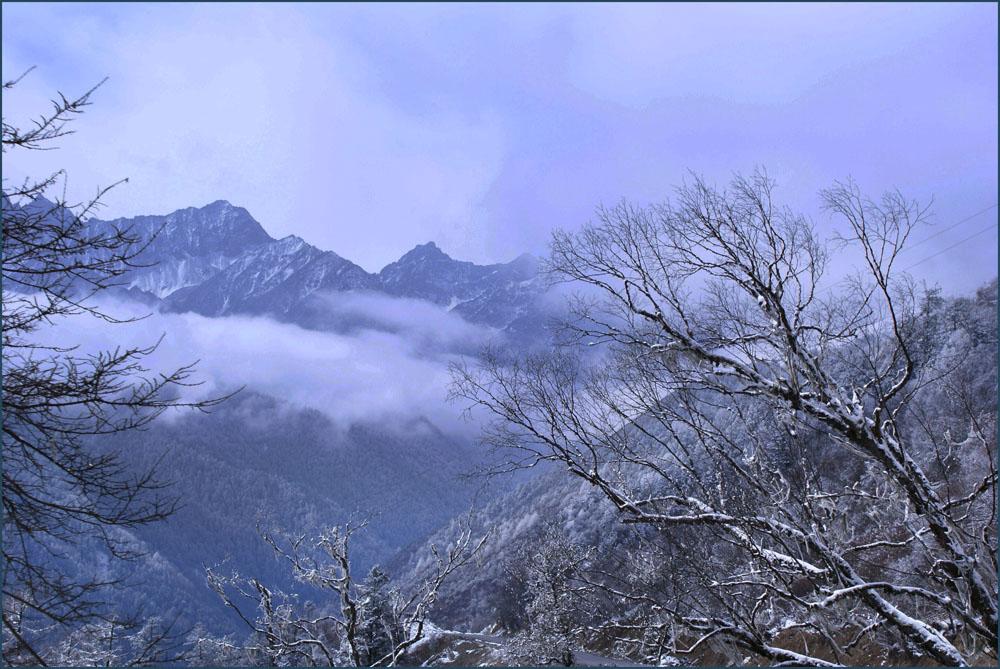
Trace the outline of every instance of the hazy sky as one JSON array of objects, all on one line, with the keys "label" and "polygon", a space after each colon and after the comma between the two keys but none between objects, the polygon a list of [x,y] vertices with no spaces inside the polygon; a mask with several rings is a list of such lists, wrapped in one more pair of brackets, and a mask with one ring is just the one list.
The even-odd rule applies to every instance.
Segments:
[{"label": "hazy sky", "polygon": [[[722,183],[733,172],[766,165],[788,202],[828,225],[815,193],[834,179],[851,175],[872,194],[894,185],[920,200],[935,196],[938,230],[997,202],[997,8],[996,4],[775,5],[346,5],[3,4],[3,76],[6,81],[33,64],[39,68],[3,98],[5,119],[40,113],[55,89],[73,95],[110,76],[60,151],[4,160],[5,179],[50,167],[68,167],[71,193],[90,194],[96,186],[127,176],[131,181],[108,197],[104,217],[169,211],[222,198],[246,207],[275,237],[293,233],[375,271],[421,241],[434,240],[454,256],[482,262],[507,260],[524,251],[543,252],[551,227],[574,227],[590,218],[595,205],[625,198],[641,203],[662,199],[691,169]],[[996,227],[920,266],[920,275],[962,290],[997,272]],[[909,252],[914,263],[998,221],[995,208]]]}]

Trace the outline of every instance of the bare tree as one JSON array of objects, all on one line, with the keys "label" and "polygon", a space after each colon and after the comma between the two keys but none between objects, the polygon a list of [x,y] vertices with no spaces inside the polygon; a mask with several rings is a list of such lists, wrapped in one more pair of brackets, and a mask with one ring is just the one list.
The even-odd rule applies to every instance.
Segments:
[{"label": "bare tree", "polygon": [[[553,238],[550,270],[557,279],[582,283],[591,290],[574,301],[576,319],[565,327],[575,343],[605,344],[522,358],[488,350],[479,365],[456,366],[454,393],[495,416],[487,440],[514,451],[521,466],[553,460],[600,490],[631,523],[650,526],[683,551],[663,570],[678,568],[673,578],[657,574],[656,584],[623,580],[621,573],[595,577],[594,584],[625,602],[644,603],[658,618],[649,625],[671,626],[672,652],[695,655],[718,638],[769,662],[811,665],[858,663],[860,647],[890,648],[889,663],[925,656],[945,666],[997,659],[995,405],[954,402],[953,432],[921,419],[921,399],[940,390],[958,361],[929,355],[928,326],[932,305],[900,269],[900,253],[927,211],[895,192],[870,201],[849,181],[822,192],[827,208],[846,224],[847,233],[832,245],[820,239],[810,222],[773,201],[773,183],[760,172],[719,191],[699,179],[677,190],[676,202],[642,210],[625,204],[599,212],[599,222]],[[863,266],[842,286],[825,285],[824,272],[832,247],[858,250]],[[972,467],[959,468],[941,454],[957,451]]]},{"label": "bare tree", "polygon": [[[262,536],[280,558],[288,562],[296,579],[317,588],[336,600],[329,606],[297,606],[294,597],[271,589],[255,578],[221,575],[211,568],[207,570],[209,584],[227,606],[235,612],[251,632],[248,643],[238,647],[246,663],[270,666],[300,665],[313,666],[397,666],[427,633],[428,617],[442,585],[454,572],[470,562],[482,548],[487,536],[474,543],[468,529],[443,553],[433,546],[425,578],[408,593],[399,591],[380,578],[359,582],[352,573],[349,546],[352,535],[366,524],[349,524],[328,529],[312,542],[304,536],[281,539],[265,532]],[[195,645],[206,645],[203,639]]]},{"label": "bare tree", "polygon": [[527,628],[507,642],[505,653],[506,658],[512,665],[555,664],[570,666],[574,663],[574,654],[584,633],[587,611],[593,604],[590,597],[591,591],[580,578],[595,551],[571,542],[555,525],[547,525],[540,533],[517,552],[511,561],[510,576],[524,584],[525,596],[522,602]]},{"label": "bare tree", "polygon": [[[165,484],[154,469],[136,472],[117,453],[93,441],[98,436],[141,428],[172,406],[205,409],[225,398],[194,403],[179,399],[179,391],[192,384],[192,366],[162,373],[149,371],[142,363],[158,346],[80,352],[73,342],[43,344],[44,329],[73,317],[93,317],[109,324],[108,339],[113,340],[112,324],[125,322],[102,309],[92,298],[116,284],[133,267],[151,238],[131,229],[89,222],[109,188],[98,189],[92,200],[72,205],[63,197],[46,198],[65,176],[62,171],[14,185],[4,179],[2,203],[3,521],[4,660],[45,664],[49,653],[40,646],[81,625],[118,627],[124,624],[121,614],[107,607],[107,588],[118,581],[114,576],[80,574],[75,554],[102,550],[118,560],[138,555],[123,530],[162,520],[174,510],[176,501],[164,494]],[[3,119],[2,140],[5,168],[12,152],[53,149],[53,142],[73,131],[66,125],[89,105],[94,89],[72,100],[60,95],[49,111],[23,129]],[[16,85],[15,81],[4,84],[5,94]]]},{"label": "bare tree", "polygon": [[161,665],[187,659],[184,634],[176,630],[176,621],[164,621],[154,616],[137,624],[122,624],[115,620],[104,620],[77,627],[58,641],[47,654],[47,661],[54,666],[96,666],[143,667]]}]

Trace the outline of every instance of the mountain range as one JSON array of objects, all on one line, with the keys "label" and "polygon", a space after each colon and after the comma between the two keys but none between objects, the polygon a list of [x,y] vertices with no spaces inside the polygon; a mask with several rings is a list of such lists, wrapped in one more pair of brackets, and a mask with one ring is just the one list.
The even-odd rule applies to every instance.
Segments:
[{"label": "mountain range", "polygon": [[432,242],[419,245],[377,273],[371,273],[332,251],[323,251],[294,235],[274,240],[246,209],[220,200],[199,208],[185,208],[166,215],[89,221],[91,226],[114,226],[151,241],[136,259],[137,267],[122,287],[148,300],[157,301],[165,312],[192,312],[211,317],[236,314],[267,315],[288,322],[324,329],[328,324],[317,318],[316,297],[345,292],[366,292],[428,301],[470,322],[503,331],[522,332],[539,319],[539,299],[545,290],[537,259],[525,253],[509,263],[482,265],[453,259]]}]

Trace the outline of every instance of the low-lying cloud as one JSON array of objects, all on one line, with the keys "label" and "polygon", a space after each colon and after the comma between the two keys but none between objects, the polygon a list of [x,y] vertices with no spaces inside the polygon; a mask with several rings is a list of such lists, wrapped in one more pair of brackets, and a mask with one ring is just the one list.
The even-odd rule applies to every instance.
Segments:
[{"label": "low-lying cloud", "polygon": [[470,323],[460,316],[426,300],[395,297],[373,292],[345,292],[313,295],[309,304],[312,320],[326,329],[353,335],[360,334],[367,330],[395,334],[403,338],[421,355],[432,355],[445,352],[458,353],[471,353],[496,336],[496,332],[488,328]]},{"label": "low-lying cloud", "polygon": [[[164,336],[160,347],[145,361],[152,372],[166,372],[197,360],[195,379],[202,385],[184,391],[185,396],[198,399],[223,394],[240,387],[274,396],[295,406],[319,410],[343,427],[362,421],[393,425],[424,417],[446,432],[466,432],[471,427],[460,418],[461,407],[447,403],[448,366],[493,336],[489,330],[472,325],[442,308],[426,302],[367,295],[349,296],[323,299],[334,314],[364,324],[345,332],[317,331],[263,317],[248,316],[206,317],[191,313],[177,314],[154,312],[142,320],[116,325],[82,315],[64,320],[38,334],[42,341],[64,345],[79,344],[79,354],[117,347],[147,346]],[[117,317],[150,313],[148,307],[124,301],[104,301],[101,308]]]}]

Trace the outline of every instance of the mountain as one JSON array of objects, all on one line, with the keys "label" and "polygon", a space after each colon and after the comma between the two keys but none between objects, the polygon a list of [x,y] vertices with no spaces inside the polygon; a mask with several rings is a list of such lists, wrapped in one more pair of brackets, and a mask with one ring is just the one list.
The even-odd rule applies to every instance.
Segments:
[{"label": "mountain", "polygon": [[[423,418],[335,424],[323,414],[279,401],[251,387],[210,414],[159,422],[143,432],[118,435],[101,443],[127,455],[128,464],[141,472],[169,451],[171,492],[184,501],[181,509],[169,521],[136,530],[132,536],[150,555],[142,570],[146,582],[129,593],[154,610],[176,610],[219,631],[238,629],[204,580],[204,566],[224,562],[293,592],[298,587],[256,534],[256,523],[281,525],[290,532],[311,533],[354,516],[371,519],[355,547],[356,568],[361,572],[376,562],[386,562],[406,546],[417,544],[471,506],[481,484],[460,477],[480,467],[489,456],[465,438],[445,433]],[[493,330],[530,331],[539,324],[537,300],[543,291],[537,260],[526,254],[508,263],[484,265],[453,259],[432,242],[421,244],[375,274],[331,251],[320,249],[293,235],[274,240],[245,209],[219,200],[201,208],[186,208],[167,215],[88,221],[96,230],[103,226],[127,229],[149,241],[119,292],[171,313],[192,312],[208,317],[247,315],[265,316],[319,330],[383,327],[377,314],[366,316],[351,310],[357,298],[378,297],[374,308],[397,311],[390,320],[449,318],[446,311]],[[418,308],[399,300],[427,303]]]},{"label": "mountain", "polygon": [[396,551],[424,536],[470,508],[479,483],[461,478],[481,461],[481,452],[471,444],[444,434],[425,420],[339,425],[318,411],[303,409],[261,393],[245,390],[208,414],[190,414],[171,421],[158,421],[144,431],[114,435],[94,447],[118,451],[136,471],[144,471],[166,457],[162,476],[173,482],[166,494],[183,500],[181,508],[166,521],[132,530],[133,536],[148,554],[141,585],[127,591],[127,597],[151,610],[179,613],[219,631],[239,631],[239,623],[206,585],[204,566],[222,565],[223,573],[235,568],[289,592],[300,590],[286,564],[276,560],[256,528],[315,536],[324,527],[354,519],[369,521],[352,544],[353,568],[361,575],[374,563],[388,561]]},{"label": "mountain", "polygon": [[423,299],[445,307],[472,322],[503,328],[526,314],[532,301],[541,291],[537,260],[527,253],[506,264],[481,265],[452,259],[432,242],[416,246],[397,261],[386,266],[378,275],[382,290],[391,295]]},{"label": "mountain", "polygon": [[322,317],[320,297],[349,291],[367,292],[428,301],[473,323],[510,332],[523,339],[537,337],[542,321],[538,301],[544,290],[537,259],[526,254],[506,263],[484,265],[453,259],[432,242],[422,243],[374,275],[332,251],[324,251],[293,235],[275,241],[245,209],[220,200],[200,208],[185,208],[164,216],[142,216],[104,221],[92,219],[91,226],[113,225],[152,240],[136,261],[141,266],[129,274],[129,280],[123,287],[134,296],[160,298],[162,310],[216,316],[233,314],[266,315],[320,330],[330,327],[331,319]]},{"label": "mountain", "polygon": [[129,282],[125,287],[138,289],[161,298],[165,297],[182,288],[200,283],[215,275],[243,254],[274,242],[260,224],[243,208],[220,200],[199,208],[190,207],[165,215],[142,216],[109,220],[92,219],[89,223],[92,227],[109,226],[129,230],[134,234],[151,241],[135,261],[141,266],[129,273]]},{"label": "mountain", "polygon": [[378,288],[378,280],[358,266],[330,251],[321,251],[295,236],[289,236],[270,244],[250,249],[201,283],[181,289],[166,298],[165,310],[179,312],[192,311],[209,317],[236,313],[267,314],[279,317],[293,315],[303,300],[320,291],[373,290]]},{"label": "mountain", "polygon": [[[294,592],[298,586],[256,533],[257,522],[307,534],[354,517],[371,519],[354,548],[359,574],[376,562],[385,563],[406,546],[417,545],[449,521],[496,492],[480,490],[481,482],[461,478],[491,459],[462,434],[446,433],[422,417],[333,423],[326,415],[271,398],[260,387],[248,388],[210,413],[158,421],[145,430],[111,436],[93,446],[120,452],[126,465],[141,473],[164,458],[163,477],[173,483],[169,492],[183,501],[182,508],[167,521],[128,532],[148,556],[139,570],[144,581],[121,595],[152,610],[178,612],[217,631],[236,631],[239,625],[205,584],[204,567],[228,560],[228,565]],[[358,329],[398,328],[400,339],[414,344],[414,354],[445,366],[449,356],[466,352],[445,336],[446,356],[408,330],[408,318],[424,327],[455,330],[454,340],[480,345],[464,328],[534,336],[541,322],[539,300],[544,290],[537,261],[526,254],[508,263],[481,265],[452,258],[433,243],[421,244],[375,274],[333,252],[320,249],[293,235],[274,240],[247,211],[222,200],[199,208],[187,208],[165,215],[87,221],[96,233],[105,228],[125,229],[149,241],[117,293],[167,312],[194,312],[210,318],[236,314],[266,316],[317,330],[339,330],[349,325],[336,319],[350,319]],[[389,319],[354,309],[362,299],[369,309],[391,311]],[[95,554],[86,566],[103,569],[104,556]],[[456,324],[455,316],[484,328]]]},{"label": "mountain", "polygon": [[521,552],[531,548],[548,528],[554,528],[582,549],[593,548],[609,569],[614,569],[613,558],[622,554],[637,541],[647,528],[622,523],[616,508],[592,486],[556,466],[544,465],[534,475],[519,483],[508,476],[506,490],[482,501],[468,517],[452,521],[427,537],[399,551],[387,565],[388,571],[404,585],[413,586],[426,576],[423,558],[432,545],[449,545],[468,526],[476,536],[489,536],[482,550],[478,568],[463,570],[442,587],[435,613],[435,623],[451,628],[472,631],[496,625],[503,627],[517,624],[523,616],[523,584],[512,582],[512,570],[520,559]]}]

